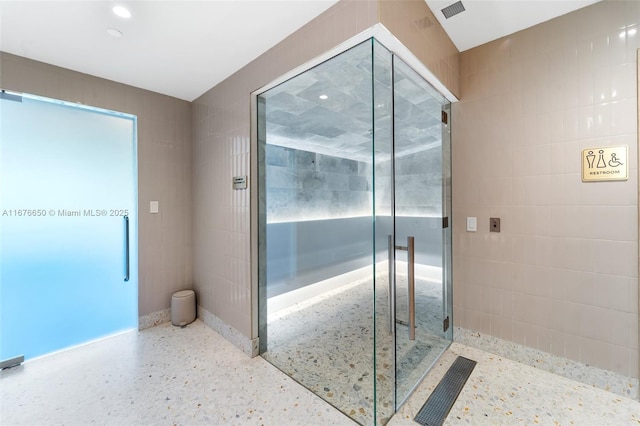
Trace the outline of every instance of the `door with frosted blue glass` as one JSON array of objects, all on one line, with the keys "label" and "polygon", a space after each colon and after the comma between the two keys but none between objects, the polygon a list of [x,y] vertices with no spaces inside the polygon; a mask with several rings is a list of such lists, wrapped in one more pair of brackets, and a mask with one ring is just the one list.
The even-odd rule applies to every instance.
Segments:
[{"label": "door with frosted blue glass", "polygon": [[28,359],[137,327],[137,193],[136,120],[134,116],[32,96],[4,96],[0,103],[0,361],[22,355]]}]

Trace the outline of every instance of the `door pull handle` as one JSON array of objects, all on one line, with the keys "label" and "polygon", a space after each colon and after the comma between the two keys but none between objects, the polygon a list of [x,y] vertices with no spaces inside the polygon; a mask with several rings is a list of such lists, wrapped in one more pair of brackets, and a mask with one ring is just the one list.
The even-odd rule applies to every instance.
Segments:
[{"label": "door pull handle", "polygon": [[409,313],[409,340],[415,340],[415,327],[416,325],[415,316],[415,261],[414,238],[415,237],[411,236],[407,238],[408,264],[408,283]]},{"label": "door pull handle", "polygon": [[130,276],[130,257],[129,234],[129,217],[124,215],[125,229],[125,274],[124,281],[128,283]]},{"label": "door pull handle", "polygon": [[388,301],[389,325],[389,332],[393,335],[395,335],[395,278],[394,253],[395,246],[392,235],[388,235],[388,294],[389,292]]}]

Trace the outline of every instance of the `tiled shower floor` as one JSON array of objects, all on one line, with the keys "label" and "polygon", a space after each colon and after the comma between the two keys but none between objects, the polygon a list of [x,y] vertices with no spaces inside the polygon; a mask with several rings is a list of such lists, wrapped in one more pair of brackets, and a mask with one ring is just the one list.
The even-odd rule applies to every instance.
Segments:
[{"label": "tiled shower floor", "polygon": [[[39,359],[0,373],[0,425],[82,425],[93,424],[116,425],[355,425],[352,421],[260,358],[250,359],[199,320],[184,329],[165,324],[139,332],[133,332]],[[453,344],[438,361],[427,377],[399,413],[390,420],[390,425],[415,425],[412,419],[457,354],[477,360],[478,364],[453,408],[446,424],[505,425],[519,424],[632,425],[640,425],[640,403],[632,400],[459,344]]]},{"label": "tiled shower floor", "polygon": [[[268,350],[263,356],[293,378],[361,424],[373,423],[373,320],[372,280],[363,279],[307,300],[277,312],[268,318]],[[449,344],[445,339],[436,335],[442,328],[441,284],[416,277],[416,336],[412,342],[408,337],[408,325],[397,325],[398,353],[394,360],[393,338],[389,331],[388,319],[387,276],[382,274],[376,281],[376,346],[378,419],[381,424],[386,423],[393,413],[393,399],[394,363],[398,362],[398,398],[403,400]],[[406,277],[399,276],[397,287],[397,318],[408,319]]]}]

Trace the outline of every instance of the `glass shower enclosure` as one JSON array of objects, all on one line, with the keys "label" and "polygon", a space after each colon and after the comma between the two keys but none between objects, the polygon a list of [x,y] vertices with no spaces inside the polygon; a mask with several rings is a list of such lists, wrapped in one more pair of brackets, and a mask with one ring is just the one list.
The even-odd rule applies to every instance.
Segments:
[{"label": "glass shower enclosure", "polygon": [[360,424],[385,424],[408,397],[452,340],[450,262],[450,145],[447,100],[410,67],[373,38],[368,40],[258,95],[258,236],[259,336],[261,356]]}]

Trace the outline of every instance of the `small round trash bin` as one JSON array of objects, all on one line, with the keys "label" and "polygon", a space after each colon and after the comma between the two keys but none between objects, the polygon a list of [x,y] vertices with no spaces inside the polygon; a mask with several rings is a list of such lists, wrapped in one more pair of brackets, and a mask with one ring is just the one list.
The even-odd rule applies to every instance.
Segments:
[{"label": "small round trash bin", "polygon": [[184,326],[194,321],[196,317],[196,307],[195,292],[192,290],[183,290],[173,293],[171,307],[171,321],[173,325],[180,326]]}]

